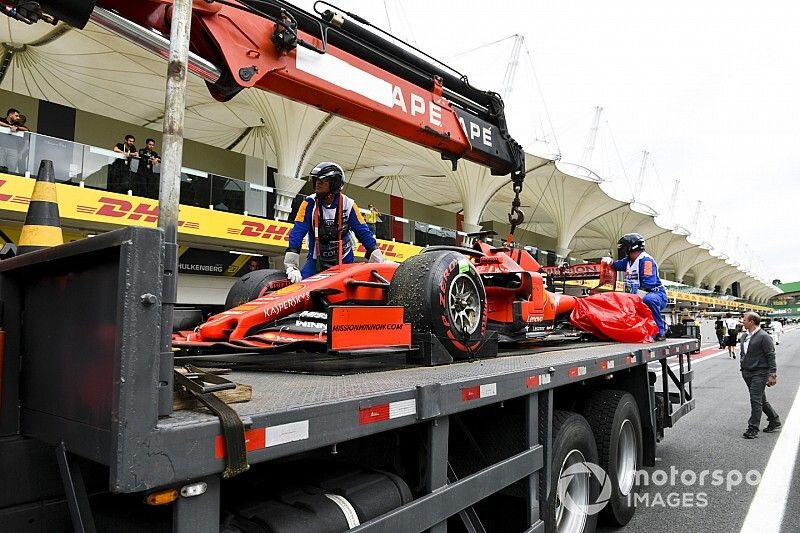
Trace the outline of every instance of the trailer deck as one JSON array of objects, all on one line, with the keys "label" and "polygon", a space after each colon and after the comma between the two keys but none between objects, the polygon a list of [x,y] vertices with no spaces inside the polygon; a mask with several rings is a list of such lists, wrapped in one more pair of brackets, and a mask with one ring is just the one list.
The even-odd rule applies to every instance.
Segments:
[{"label": "trailer deck", "polygon": [[[503,352],[498,358],[479,359],[434,367],[416,367],[334,375],[327,368],[324,373],[240,371],[234,369],[225,379],[252,386],[252,401],[230,404],[241,417],[259,419],[289,412],[306,412],[350,402],[368,405],[379,404],[398,395],[415,399],[419,389],[438,385],[443,402],[441,415],[453,413],[475,406],[475,402],[491,403],[529,393],[533,389],[539,391],[620,371],[642,364],[689,352],[697,348],[693,339],[669,339],[653,344],[585,343],[579,345],[540,347]],[[199,410],[184,410],[160,421],[158,426],[163,428],[217,421],[216,417]],[[485,388],[484,395],[476,397],[463,390],[476,386]]]},{"label": "trailer deck", "polygon": [[[557,387],[631,369],[696,349],[696,340],[676,339],[647,345],[589,343],[585,346],[533,351],[517,350],[497,358],[457,363],[436,367],[421,367],[334,376],[286,372],[234,371],[225,378],[252,387],[252,401],[230,405],[245,422],[248,429],[248,460],[252,463],[270,460],[372,434]],[[196,459],[188,471],[174,463],[175,470],[171,474],[179,477],[220,472],[224,466],[219,447],[220,432],[218,419],[204,410],[183,410],[158,421],[156,433],[163,435],[163,446],[171,448],[190,442]],[[150,483],[163,484],[173,480],[150,478]],[[681,374],[684,381],[691,380],[690,368]]]}]

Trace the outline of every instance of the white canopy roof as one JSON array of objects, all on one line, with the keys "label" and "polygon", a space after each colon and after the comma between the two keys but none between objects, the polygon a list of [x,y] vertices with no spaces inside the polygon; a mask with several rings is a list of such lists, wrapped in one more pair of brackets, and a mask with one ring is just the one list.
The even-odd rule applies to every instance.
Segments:
[{"label": "white canopy roof", "polygon": [[[303,183],[299,180],[317,160],[336,160],[348,170],[349,183],[454,212],[463,210],[465,230],[477,229],[480,222],[490,220],[506,222],[513,195],[508,176],[491,176],[487,169],[463,160],[456,171],[432,151],[359,124],[351,123],[316,109],[260,90],[244,90],[227,104],[213,100],[201,79],[189,76],[184,134],[189,139],[262,159],[278,169],[278,188],[294,193]],[[55,27],[45,24],[27,25],[5,18],[0,25],[0,50],[5,58],[0,69],[0,88],[134,124],[160,130],[163,111],[165,64],[164,60],[92,24],[80,32],[61,25]],[[526,219],[521,228],[555,238],[559,254],[593,258],[613,251],[620,234],[635,231],[645,235],[649,252],[668,270],[673,269],[679,278],[692,271],[697,282],[728,284],[740,278],[753,296],[763,298],[774,292],[772,286],[724,263],[725,255],[714,261],[707,251],[687,242],[685,235],[675,234],[675,222],[665,229],[654,221],[655,211],[644,205],[630,205],[628,200],[611,198],[601,187],[602,178],[587,168],[528,154],[525,159],[528,170],[521,198]]]}]

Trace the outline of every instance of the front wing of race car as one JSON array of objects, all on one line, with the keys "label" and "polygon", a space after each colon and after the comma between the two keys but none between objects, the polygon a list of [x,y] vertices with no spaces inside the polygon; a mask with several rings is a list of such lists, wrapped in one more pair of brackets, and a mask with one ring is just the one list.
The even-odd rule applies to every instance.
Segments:
[{"label": "front wing of race car", "polygon": [[411,327],[404,320],[402,307],[386,305],[386,292],[397,265],[389,264],[360,263],[348,265],[341,265],[228,310],[212,317],[194,330],[177,332],[173,336],[173,347],[192,352],[257,351],[261,352],[295,350],[344,352],[348,351],[411,346]]}]

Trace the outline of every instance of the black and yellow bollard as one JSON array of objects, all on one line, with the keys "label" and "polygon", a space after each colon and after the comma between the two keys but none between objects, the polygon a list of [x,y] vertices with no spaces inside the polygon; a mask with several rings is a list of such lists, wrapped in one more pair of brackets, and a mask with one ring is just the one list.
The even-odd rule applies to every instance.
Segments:
[{"label": "black and yellow bollard", "polygon": [[49,160],[42,160],[27,213],[26,220],[21,232],[17,253],[21,254],[63,244],[63,236],[60,223],[53,163]]}]

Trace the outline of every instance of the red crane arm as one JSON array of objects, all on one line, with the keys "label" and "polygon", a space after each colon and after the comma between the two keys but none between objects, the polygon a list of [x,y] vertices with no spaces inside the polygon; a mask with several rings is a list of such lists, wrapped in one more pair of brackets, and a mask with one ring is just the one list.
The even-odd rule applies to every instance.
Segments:
[{"label": "red crane arm", "polygon": [[[507,132],[502,100],[494,93],[477,90],[460,74],[407,45],[378,32],[358,16],[329,12],[311,14],[280,0],[231,0],[212,2],[193,0],[191,47],[193,53],[216,69],[192,69],[206,78],[213,97],[225,101],[244,88],[257,87],[369,126],[440,152],[443,158],[455,161],[461,157],[489,167],[496,176],[510,174],[516,183],[524,177],[524,155],[521,148]],[[0,0],[7,14],[28,21],[61,19],[80,28],[90,19],[166,57],[163,39],[169,34],[172,0],[79,0],[41,1],[39,14],[26,11],[18,0]],[[160,46],[152,43],[159,38],[163,40]]]}]

